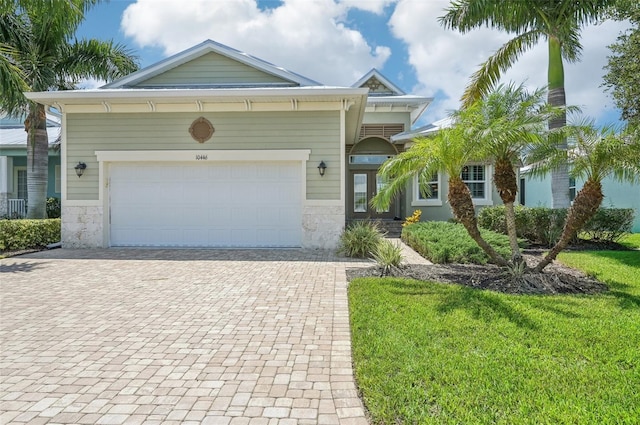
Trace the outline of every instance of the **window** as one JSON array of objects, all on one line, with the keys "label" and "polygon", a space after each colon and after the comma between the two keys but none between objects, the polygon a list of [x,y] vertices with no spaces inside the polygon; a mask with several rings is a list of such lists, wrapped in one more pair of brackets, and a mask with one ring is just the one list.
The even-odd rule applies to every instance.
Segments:
[{"label": "window", "polygon": [[570,200],[572,203],[575,199],[576,195],[576,182],[575,178],[571,177],[569,179],[569,192]]},{"label": "window", "polygon": [[430,193],[425,193],[425,191],[421,189],[417,176],[413,180],[414,194],[412,206],[442,206],[442,201],[440,197],[440,193],[441,181],[439,173],[434,173],[431,177],[429,181],[424,182],[423,189],[425,184],[430,187]]},{"label": "window", "polygon": [[475,205],[492,205],[490,183],[488,177],[491,172],[491,167],[487,165],[470,164],[464,167],[461,176],[462,179],[469,189]]},{"label": "window", "polygon": [[27,200],[28,196],[27,193],[27,171],[26,167],[22,167],[18,168],[16,167],[15,187],[15,191],[18,199],[22,199]]},{"label": "window", "polygon": [[393,155],[377,155],[371,154],[373,155],[350,155],[349,160],[350,164],[380,164],[384,163],[388,159],[393,158]]},{"label": "window", "polygon": [[360,212],[367,212],[368,203],[367,194],[368,185],[367,180],[367,174],[353,174],[354,180],[354,206],[353,212],[359,213]]}]

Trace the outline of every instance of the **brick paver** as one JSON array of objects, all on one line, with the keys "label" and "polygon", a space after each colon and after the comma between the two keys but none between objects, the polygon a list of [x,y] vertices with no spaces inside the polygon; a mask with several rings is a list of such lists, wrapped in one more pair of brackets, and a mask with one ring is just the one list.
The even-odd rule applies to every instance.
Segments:
[{"label": "brick paver", "polygon": [[0,260],[0,344],[0,423],[149,424],[153,423],[254,424],[282,425],[289,424],[366,424],[365,413],[353,380],[347,301],[345,267],[366,265],[338,258],[328,251],[285,250],[166,250],[112,249],[104,250],[56,250]]}]

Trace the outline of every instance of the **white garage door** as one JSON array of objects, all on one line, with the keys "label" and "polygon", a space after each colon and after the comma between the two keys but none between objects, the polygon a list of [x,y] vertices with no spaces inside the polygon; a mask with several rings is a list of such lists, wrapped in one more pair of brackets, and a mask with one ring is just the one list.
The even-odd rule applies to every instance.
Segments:
[{"label": "white garage door", "polygon": [[113,164],[110,168],[110,234],[112,246],[234,247],[296,247],[301,245],[302,224],[301,173],[300,162],[259,162],[255,163],[229,162],[225,163],[131,163]]}]

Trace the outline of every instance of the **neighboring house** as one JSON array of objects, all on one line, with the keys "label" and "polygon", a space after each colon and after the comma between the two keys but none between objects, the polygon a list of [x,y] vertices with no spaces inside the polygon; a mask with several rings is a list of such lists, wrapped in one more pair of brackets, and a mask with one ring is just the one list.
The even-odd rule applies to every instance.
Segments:
[{"label": "neighboring house", "polygon": [[[18,218],[26,216],[27,204],[27,133],[24,126],[24,119],[4,116],[0,119],[0,217]],[[60,117],[52,113],[47,113],[47,128],[49,147],[49,164],[47,197],[61,198],[61,173],[59,148],[60,126]]]},{"label": "neighboring house", "polygon": [[[604,196],[602,203],[602,207],[615,208],[631,208],[635,210],[635,217],[632,230],[635,233],[640,233],[640,186],[625,182],[623,183],[616,180],[611,177],[606,177],[602,183],[602,189]],[[520,179],[520,203],[529,207],[549,207],[552,205],[551,189],[551,181],[549,176],[542,178],[538,178],[531,176],[526,166],[521,170]],[[582,188],[584,181],[580,180],[570,179],[570,199],[573,201],[578,191]]]},{"label": "neighboring house", "polygon": [[[209,40],[98,89],[29,93],[26,97],[62,111],[62,242],[65,247],[150,246],[221,247],[282,247],[335,248],[346,221],[361,218],[392,219],[409,215],[422,202],[437,201],[416,199],[411,187],[386,212],[371,211],[369,201],[384,183],[376,173],[383,161],[403,150],[410,139],[392,140],[392,136],[409,131],[433,99],[406,94],[374,69],[351,87],[326,86],[236,50]],[[484,193],[482,202],[491,203],[490,170],[482,164],[469,168],[469,181],[477,194]],[[443,182],[439,181],[437,217],[449,217]],[[80,163],[87,165],[79,179],[74,168]]]}]

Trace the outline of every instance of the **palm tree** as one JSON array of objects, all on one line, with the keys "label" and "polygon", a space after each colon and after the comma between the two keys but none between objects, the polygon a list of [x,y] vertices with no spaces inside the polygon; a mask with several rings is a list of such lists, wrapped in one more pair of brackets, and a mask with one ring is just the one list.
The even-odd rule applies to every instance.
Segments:
[{"label": "palm tree", "polygon": [[[576,126],[567,127],[572,144],[569,154],[572,177],[585,179],[585,184],[578,193],[568,213],[562,235],[556,244],[534,270],[540,272],[557,257],[558,253],[562,251],[597,211],[603,199],[602,182],[605,178],[611,176],[620,181],[636,182],[640,180],[640,139],[617,134],[614,126],[607,126],[597,129],[592,121],[585,121]],[[533,163],[532,172],[537,175],[543,175],[564,160],[552,144],[540,145],[530,153],[528,161]]]},{"label": "palm tree", "polygon": [[82,79],[92,78],[110,80],[137,70],[136,58],[123,46],[110,41],[88,40],[76,40],[73,35],[84,18],[84,13],[96,4],[98,0],[9,0],[0,9],[0,81],[1,87],[0,108],[12,116],[25,116],[25,130],[27,134],[27,165],[28,218],[45,218],[48,164],[48,140],[46,130],[46,112],[43,105],[27,101],[23,91],[39,91],[72,89]]},{"label": "palm tree", "polygon": [[[563,58],[572,63],[579,60],[582,47],[579,40],[581,26],[601,19],[617,0],[543,0],[521,1],[473,0],[454,0],[444,16],[438,18],[445,27],[465,32],[485,26],[516,35],[501,47],[481,65],[480,69],[474,73],[462,99],[465,108],[489,92],[499,79],[501,74],[512,66],[519,56],[534,46],[542,39],[546,39],[548,44],[548,102],[552,105],[561,107],[566,105]],[[568,188],[569,184],[568,168],[565,162],[552,172],[552,196],[554,208],[567,208],[570,204]],[[550,120],[549,125],[551,129],[563,127],[566,123],[566,114]],[[566,140],[562,140],[556,148],[567,151]]]},{"label": "palm tree", "polygon": [[378,209],[387,209],[393,198],[405,188],[408,181],[417,176],[422,191],[426,193],[431,191],[427,184],[434,174],[443,171],[448,174],[448,201],[452,209],[455,218],[461,222],[469,234],[491,259],[495,263],[501,266],[508,266],[508,262],[487,243],[481,236],[470,191],[462,179],[461,174],[464,166],[469,162],[477,159],[477,142],[466,135],[463,127],[455,124],[453,127],[440,130],[435,136],[427,138],[417,138],[409,149],[385,162],[380,169],[380,174],[390,182],[372,200],[372,205]]},{"label": "palm tree", "polygon": [[549,106],[544,98],[544,90],[540,89],[530,93],[521,85],[508,84],[500,86],[483,98],[455,114],[457,124],[464,127],[468,139],[475,140],[479,149],[478,154],[485,160],[494,162],[494,183],[505,207],[506,226],[510,242],[513,266],[523,262],[518,244],[514,205],[518,188],[516,170],[520,165],[523,154],[530,147],[544,142],[547,131],[547,121],[564,111]]}]

